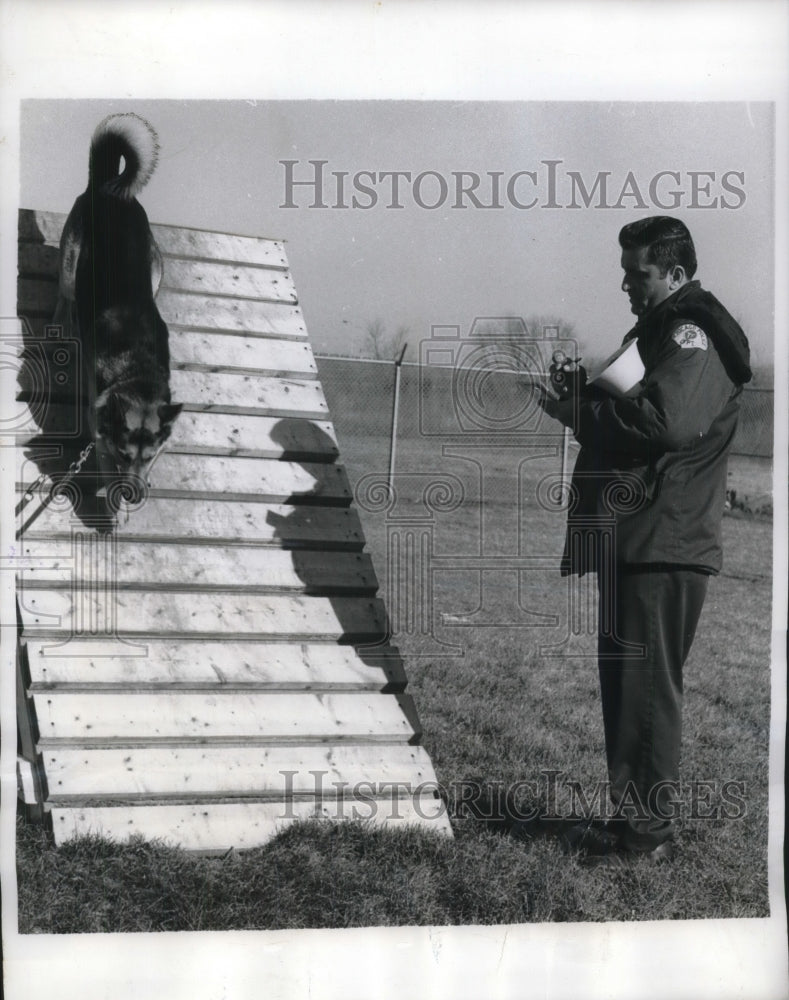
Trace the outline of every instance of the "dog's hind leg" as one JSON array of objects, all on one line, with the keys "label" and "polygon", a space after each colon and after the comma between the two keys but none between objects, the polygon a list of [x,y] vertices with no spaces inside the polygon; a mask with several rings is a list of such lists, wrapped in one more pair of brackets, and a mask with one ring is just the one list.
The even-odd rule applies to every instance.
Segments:
[{"label": "dog's hind leg", "polygon": [[76,276],[82,241],[79,222],[74,219],[73,212],[66,221],[60,243],[59,295],[63,298],[73,301],[76,297]]},{"label": "dog's hind leg", "polygon": [[161,254],[154,240],[151,237],[150,250],[150,258],[151,280],[152,294],[155,299],[163,276],[163,262]]}]

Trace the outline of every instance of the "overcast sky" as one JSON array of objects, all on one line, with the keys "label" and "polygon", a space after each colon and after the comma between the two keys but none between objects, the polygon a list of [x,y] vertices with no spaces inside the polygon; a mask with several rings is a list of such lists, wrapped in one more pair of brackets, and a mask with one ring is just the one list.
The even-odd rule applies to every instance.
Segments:
[{"label": "overcast sky", "polygon": [[[747,330],[757,364],[772,359],[773,242],[772,109],[768,104],[676,103],[114,101],[23,101],[21,124],[21,206],[66,212],[87,182],[87,149],[94,126],[109,112],[134,111],[150,120],[160,135],[159,169],[140,197],[152,221],[284,239],[315,351],[356,355],[364,351],[364,328],[378,318],[390,329],[408,326],[412,343],[429,335],[430,325],[458,324],[466,331],[475,316],[556,314],[575,324],[579,339],[599,356],[614,349],[633,322],[621,285],[617,233],[622,225],[644,215],[673,214],[685,220],[695,238],[702,284],[717,294]],[[294,179],[311,178],[315,159],[326,160],[322,193],[325,204],[370,204],[374,197],[353,185],[355,173],[407,171],[393,200],[391,179],[365,176],[358,182],[374,189],[377,202],[371,208],[314,208],[314,190],[294,187],[289,209],[284,160],[295,160]],[[477,202],[504,206],[482,209],[466,194],[456,208],[455,174],[462,171],[478,174]],[[333,172],[348,172],[339,197]]]}]

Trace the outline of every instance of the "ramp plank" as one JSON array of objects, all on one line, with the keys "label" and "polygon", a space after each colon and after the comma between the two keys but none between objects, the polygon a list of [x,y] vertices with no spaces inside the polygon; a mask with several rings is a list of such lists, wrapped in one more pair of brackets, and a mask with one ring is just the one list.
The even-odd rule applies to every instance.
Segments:
[{"label": "ramp plank", "polygon": [[[329,549],[360,549],[365,542],[356,508],[207,500],[151,496],[139,509],[130,512],[128,519],[122,516],[115,530],[116,536],[140,539],[202,540],[208,543],[237,542],[252,544],[266,543],[283,547],[319,547]],[[54,503],[45,509],[25,534],[23,540],[53,537],[71,537],[72,530],[90,532],[74,515],[71,505],[60,507]]]},{"label": "ramp plank", "polygon": [[97,639],[80,641],[81,655],[70,653],[69,645],[54,645],[32,640],[25,645],[32,690],[61,686],[142,688],[163,686],[212,687],[262,687],[273,690],[328,689],[335,690],[402,690],[406,684],[403,666],[397,650],[387,646],[368,651],[325,643],[281,643],[158,639],[146,638],[128,646],[125,656],[117,641],[110,643]]},{"label": "ramp plank", "polygon": [[[176,369],[171,372],[170,385],[173,400],[186,404],[188,409],[207,410],[229,413],[245,413],[287,418],[292,417],[325,420],[329,412],[320,383],[316,380],[272,377],[265,375],[220,372],[212,373]],[[41,386],[37,374],[25,366],[19,373],[18,399],[23,402],[41,398]],[[53,385],[48,393],[48,403],[73,403],[74,387]]]},{"label": "ramp plank", "polygon": [[316,374],[317,369],[308,343],[274,338],[253,338],[230,334],[212,334],[189,331],[173,330],[169,338],[172,367],[184,365],[201,365],[216,371],[235,369],[262,372],[279,377],[302,377]]},{"label": "ramp plank", "polygon": [[288,267],[284,241],[273,239],[221,233],[211,233],[199,230],[155,224],[151,227],[156,242],[163,255],[190,258],[200,258],[284,269]]},{"label": "ramp plank", "polygon": [[229,454],[252,457],[281,458],[294,458],[304,457],[316,461],[333,461],[339,454],[335,433],[331,423],[324,421],[312,421],[302,418],[292,418],[236,415],[196,412],[183,412],[176,422],[167,447],[169,451],[189,451],[194,454]]},{"label": "ramp plank", "polygon": [[170,383],[173,399],[187,404],[194,409],[209,409],[229,413],[242,412],[281,417],[304,417],[312,419],[327,419],[328,409],[320,382],[315,381],[269,377],[247,374],[213,373],[173,370]]},{"label": "ramp plank", "polygon": [[[200,367],[205,370],[218,372],[236,369],[252,373],[276,377],[313,378],[318,371],[307,340],[282,339],[277,337],[251,337],[241,334],[222,332],[211,333],[189,330],[175,329],[169,332],[170,367]],[[80,350],[77,344],[73,346],[61,337],[37,337],[28,335],[13,342],[20,367],[28,359],[39,367],[45,367],[51,372],[64,371],[70,375],[70,368],[79,365]],[[64,344],[69,352],[68,364],[64,364]]]},{"label": "ramp plank", "polygon": [[225,298],[242,298],[296,304],[297,296],[290,272],[280,269],[272,269],[198,260],[187,260],[173,257],[163,259],[163,275],[160,294],[166,289],[191,292]]},{"label": "ramp plank", "polygon": [[[270,255],[277,261],[274,267],[263,264],[251,265],[245,262],[220,261],[214,258],[189,258],[169,253],[162,253],[163,277],[160,287],[227,297],[256,298],[271,301],[297,302],[295,288],[282,253]],[[18,268],[20,276],[31,281],[51,281],[58,277],[58,255],[46,244],[20,243],[18,255]]]},{"label": "ramp plank", "polygon": [[87,591],[29,590],[19,593],[20,609],[25,633],[32,634],[51,633],[56,629],[68,633],[94,635],[113,620],[119,634],[136,635],[145,634],[178,636],[191,634],[275,637],[283,639],[365,640],[386,634],[386,616],[380,599],[344,597],[329,598],[294,595],[258,595],[239,593],[143,593],[135,591],[114,591],[108,586],[106,593]]},{"label": "ramp plank", "polygon": [[294,551],[248,546],[216,546],[158,543],[118,540],[113,546],[109,560],[102,550],[108,548],[107,542],[97,544],[88,537],[79,542],[63,539],[24,543],[25,558],[33,559],[41,552],[41,567],[22,571],[22,588],[75,585],[81,578],[80,574],[90,573],[94,582],[99,560],[106,561],[112,575],[112,584],[121,588],[133,585],[153,589],[244,589],[251,593],[270,590],[321,594],[351,592],[370,595],[376,592],[378,584],[369,554],[338,552]]},{"label": "ramp plank", "polygon": [[[305,459],[315,461],[334,461],[338,454],[336,435],[329,421],[311,421],[305,418],[290,418],[183,411],[177,419],[166,447],[167,452],[187,452],[193,454],[235,455],[241,457]],[[62,443],[62,438],[40,435],[40,441],[36,441],[39,427],[78,428],[87,425],[68,407],[59,404],[48,407],[46,413],[19,403],[18,416],[13,423],[21,446],[46,445],[48,440],[55,444]],[[27,439],[22,434],[27,427],[29,435]]]},{"label": "ramp plank", "polygon": [[140,806],[128,808],[92,808],[70,809],[57,807],[51,810],[55,840],[57,846],[75,837],[98,834],[116,841],[124,841],[135,835],[163,841],[190,851],[209,852],[227,851],[230,846],[240,851],[262,846],[293,822],[312,818],[339,821],[343,819],[364,819],[376,824],[405,826],[413,823],[451,837],[451,830],[443,802],[428,794],[417,799],[396,800],[388,804],[360,801],[355,805],[347,803],[342,806],[327,802],[197,804],[193,806]]},{"label": "ramp plank", "polygon": [[44,753],[50,801],[65,804],[67,799],[84,798],[203,796],[208,795],[270,797],[284,799],[286,795],[337,795],[337,783],[348,788],[364,783],[369,792],[370,775],[375,775],[376,789],[389,798],[394,793],[402,797],[426,782],[433,771],[424,748],[402,744],[339,745],[335,746],[281,747],[180,747],[107,749],[53,748]]},{"label": "ramp plank", "polygon": [[[306,329],[300,308],[292,297],[277,301],[259,300],[229,297],[225,298],[175,290],[163,284],[156,297],[157,307],[168,326],[183,327],[194,330],[243,332],[301,340],[306,339]],[[19,277],[17,284],[17,313],[21,316],[43,319],[49,324],[55,311],[58,294],[57,278],[54,273],[52,278],[36,277]]]},{"label": "ramp plank", "polygon": [[[204,497],[281,502],[298,498],[300,502],[345,505],[351,501],[351,490],[344,467],[333,463],[294,462],[270,459],[188,454],[163,451],[150,474],[151,490],[155,495],[189,494]],[[26,453],[17,449],[18,483],[29,484],[36,481],[39,465],[45,465],[46,454],[35,446]]]},{"label": "ramp plank", "polygon": [[326,740],[408,742],[415,733],[400,704],[413,711],[410,696],[362,692],[344,693],[281,692],[267,693],[241,691],[179,692],[169,690],[157,692],[91,693],[44,692],[33,694],[42,748],[51,748],[53,741],[65,740],[107,744],[167,741],[218,741],[247,745],[254,741],[271,743]]},{"label": "ramp plank", "polygon": [[[161,253],[184,257],[211,258],[269,266],[287,267],[283,240],[228,234],[152,223],[150,227]],[[57,250],[67,214],[23,209],[19,213],[18,233],[21,247],[27,243],[41,245]]]},{"label": "ramp plank", "polygon": [[306,337],[306,328],[300,307],[286,302],[269,302],[246,299],[224,299],[162,288],[156,298],[158,307],[166,323],[191,329],[208,330],[221,330],[285,336],[302,339]]},{"label": "ramp plank", "polygon": [[270,502],[282,502],[298,496],[301,502],[311,501],[344,504],[350,502],[351,490],[344,467],[334,464],[293,462],[268,459],[215,456],[194,456],[186,454],[165,452],[157,462],[151,475],[152,488],[160,494],[174,491],[216,496],[232,496],[242,499],[258,499]]}]

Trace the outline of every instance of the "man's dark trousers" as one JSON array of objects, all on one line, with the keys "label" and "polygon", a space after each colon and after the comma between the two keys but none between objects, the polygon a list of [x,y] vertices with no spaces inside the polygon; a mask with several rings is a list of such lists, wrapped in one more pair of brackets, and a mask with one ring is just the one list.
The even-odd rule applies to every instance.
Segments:
[{"label": "man's dark trousers", "polygon": [[632,850],[651,850],[674,835],[673,817],[678,813],[683,667],[691,646],[707,590],[708,574],[688,567],[655,565],[598,571],[599,605],[598,657],[608,770],[613,804],[621,813],[622,845]]}]

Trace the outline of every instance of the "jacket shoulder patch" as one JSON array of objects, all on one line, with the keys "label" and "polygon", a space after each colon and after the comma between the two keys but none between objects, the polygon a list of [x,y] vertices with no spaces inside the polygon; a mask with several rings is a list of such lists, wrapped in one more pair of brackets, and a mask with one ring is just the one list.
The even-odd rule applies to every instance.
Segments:
[{"label": "jacket shoulder patch", "polygon": [[707,350],[707,337],[703,330],[694,324],[686,323],[678,327],[672,334],[672,339],[682,348],[686,348]]}]

